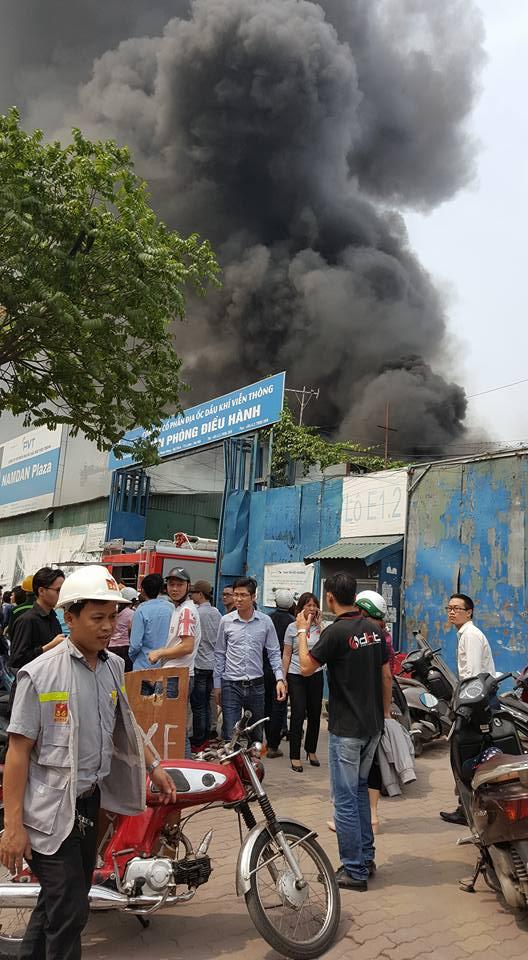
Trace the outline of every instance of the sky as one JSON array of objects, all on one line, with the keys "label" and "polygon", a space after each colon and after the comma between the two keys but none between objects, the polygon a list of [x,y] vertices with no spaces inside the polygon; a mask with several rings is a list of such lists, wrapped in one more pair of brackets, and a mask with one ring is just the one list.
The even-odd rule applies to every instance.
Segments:
[{"label": "sky", "polygon": [[[527,88],[528,4],[525,0],[477,0],[485,18],[487,63],[483,73],[483,92],[472,119],[472,129],[481,143],[476,183],[429,215],[405,214],[409,235],[418,256],[449,296],[449,325],[452,341],[451,372],[465,387],[469,395],[528,378],[528,296],[525,218],[528,214],[528,113],[524,96]],[[523,440],[528,444],[528,382],[471,399],[469,421],[476,439],[488,433],[496,440]]]},{"label": "sky", "polygon": [[[464,386],[470,396],[528,377],[527,351],[528,327],[523,321],[527,303],[524,228],[528,175],[525,156],[528,139],[528,113],[520,97],[528,85],[525,51],[528,47],[528,0],[475,0],[484,16],[488,62],[482,74],[482,93],[471,120],[471,129],[480,143],[477,176],[473,184],[426,216],[407,210],[404,214],[410,239],[417,255],[447,297],[449,324],[449,358],[444,361],[443,374]],[[528,382],[470,399],[468,422],[471,429],[466,452],[470,452],[470,442],[489,436],[496,442],[528,441],[528,423],[524,412],[528,398]],[[9,417],[2,417],[0,440],[22,431]],[[462,440],[457,445],[457,452],[465,452]]]}]

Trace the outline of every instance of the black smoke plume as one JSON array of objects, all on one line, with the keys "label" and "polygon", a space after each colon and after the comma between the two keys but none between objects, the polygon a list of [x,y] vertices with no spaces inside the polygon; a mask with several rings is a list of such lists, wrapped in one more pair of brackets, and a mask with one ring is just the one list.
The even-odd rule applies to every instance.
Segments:
[{"label": "black smoke plume", "polygon": [[[465,126],[476,95],[482,58],[482,25],[472,0],[195,0],[189,4],[157,0],[149,4],[107,2],[96,22],[92,4],[39,4],[25,0],[26,30],[33,32],[30,13],[39,18],[39,35],[8,82],[25,99],[26,115],[52,133],[78,123],[91,136],[113,136],[133,147],[139,171],[148,179],[159,214],[182,233],[196,231],[212,240],[224,270],[223,290],[190,307],[188,325],[175,327],[175,338],[197,401],[286,368],[290,386],[319,386],[321,399],[311,408],[315,421],[342,437],[376,439],[388,400],[400,450],[444,449],[463,432],[466,401],[463,389],[434,372],[446,355],[446,319],[443,301],[409,246],[402,214],[408,208],[428,210],[453,196],[474,174],[475,149]],[[39,77],[39,93],[27,89],[30,76]]]}]

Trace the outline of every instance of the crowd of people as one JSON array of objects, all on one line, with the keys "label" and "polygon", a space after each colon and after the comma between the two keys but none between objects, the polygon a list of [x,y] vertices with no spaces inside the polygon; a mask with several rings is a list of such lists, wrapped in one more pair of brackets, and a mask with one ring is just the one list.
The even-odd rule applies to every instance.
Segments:
[{"label": "crowd of people", "polygon": [[[391,740],[391,709],[394,656],[385,622],[386,602],[375,591],[356,592],[356,579],[342,571],[325,580],[325,608],[333,620],[325,624],[317,595],[307,591],[296,600],[288,589],[276,591],[275,609],[269,616],[257,608],[257,581],[241,576],[221,592],[225,614],[212,605],[212,585],[205,580],[192,581],[185,567],[173,567],[164,578],[154,573],[143,579],[140,592],[116,581],[103,566],[87,566],[66,577],[60,569],[43,567],[13,591],[2,610],[10,666],[16,675],[4,778],[5,831],[0,844],[0,861],[13,872],[19,871],[24,856],[41,881],[42,891],[24,940],[25,957],[40,956],[45,942],[50,958],[80,958],[80,935],[87,918],[87,894],[94,862],[97,813],[101,794],[113,797],[109,810],[139,813],[142,803],[137,776],[144,764],[167,802],[175,799],[175,787],[147,745],[140,762],[124,685],[125,669],[183,666],[190,670],[187,752],[201,749],[214,738],[228,740],[243,710],[250,709],[254,719],[263,721],[252,735],[262,741],[265,721],[268,758],[281,757],[281,739],[288,737],[292,773],[302,774],[301,743],[310,766],[320,766],[317,754],[325,671],[328,679],[329,777],[339,855],[338,884],[342,889],[364,891],[376,870],[374,829],[385,743]],[[453,594],[447,609],[450,624],[457,629],[459,673],[495,669],[486,639],[473,623],[473,603],[467,595]],[[113,755],[126,760],[128,783],[113,781]],[[54,778],[62,780],[68,767],[69,790],[57,789]],[[221,732],[217,725],[219,708],[223,715]],[[289,730],[285,705],[290,696]],[[118,726],[121,747],[115,754]]]},{"label": "crowd of people", "polygon": [[[213,742],[229,739],[242,711],[249,708],[255,720],[268,718],[252,735],[265,742],[268,759],[282,756],[281,741],[287,738],[292,773],[304,773],[301,747],[310,766],[321,766],[317,754],[326,666],[330,691],[329,721],[331,785],[336,817],[328,825],[337,832],[344,872],[340,879],[343,885],[363,885],[374,860],[371,821],[360,823],[368,784],[369,771],[381,731],[391,677],[391,638],[381,620],[383,613],[361,594],[356,598],[356,581],[344,572],[326,583],[327,606],[335,618],[333,624],[324,623],[317,595],[306,591],[296,600],[288,588],[275,591],[275,609],[269,616],[257,608],[257,583],[252,577],[240,577],[222,590],[223,613],[212,604],[213,586],[204,579],[192,583],[187,569],[175,566],[165,576],[150,574],[143,579],[140,590],[118,583],[121,600],[107,647],[123,661],[123,670],[188,667],[189,681],[186,751],[188,758]],[[61,570],[45,566],[13,591],[15,603],[7,612],[6,634],[9,642],[9,665],[16,676],[38,657],[62,643],[69,633],[68,618],[59,620],[57,604],[66,577]],[[343,738],[358,740],[357,779],[350,783],[348,761],[337,748]],[[358,808],[352,823],[344,796],[352,789]],[[350,848],[350,831],[364,838],[359,847]],[[351,625],[355,631],[355,656],[349,661]],[[287,698],[290,702],[289,725],[287,718]],[[346,634],[347,652],[341,649]],[[360,661],[368,667],[356,670]],[[371,784],[371,800],[377,786]],[[221,710],[222,726],[217,726]]]}]

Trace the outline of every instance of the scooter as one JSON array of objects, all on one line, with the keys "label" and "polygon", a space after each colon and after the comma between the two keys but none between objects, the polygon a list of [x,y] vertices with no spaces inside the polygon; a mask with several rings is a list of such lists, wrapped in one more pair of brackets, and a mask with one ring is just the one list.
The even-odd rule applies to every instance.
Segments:
[{"label": "scooter", "polygon": [[515,724],[520,740],[522,749],[524,753],[528,753],[528,670],[526,667],[522,672],[514,675],[515,683],[513,689],[500,694],[501,709],[506,712]]},{"label": "scooter", "polygon": [[457,679],[439,655],[442,650],[431,648],[419,630],[414,632],[414,636],[419,648],[410,652],[402,664],[402,669],[409,677],[398,676],[397,680],[403,692],[409,707],[411,722],[410,732],[417,758],[422,753],[424,743],[432,741],[448,734],[451,727],[450,706]]},{"label": "scooter", "polygon": [[410,734],[411,728],[411,718],[408,704],[404,694],[398,682],[396,677],[393,677],[392,686],[391,717],[397,720]]},{"label": "scooter", "polygon": [[472,833],[458,843],[473,843],[478,851],[477,863],[472,878],[459,884],[464,891],[474,892],[477,877],[481,874],[490,888],[502,894],[509,905],[524,910],[528,905],[528,756],[523,753],[515,725],[501,709],[497,695],[498,685],[513,674],[505,674],[497,678],[485,674],[462,681],[456,691],[453,708],[455,717],[451,737],[451,763],[459,797]]},{"label": "scooter", "polygon": [[[242,820],[249,831],[240,849],[236,871],[236,894],[244,896],[250,917],[260,934],[275,951],[294,960],[309,960],[320,956],[334,943],[340,920],[340,895],[331,862],[316,840],[317,832],[291,818],[278,819],[262,783],[264,769],[259,757],[263,745],[250,743],[249,733],[263,721],[248,725],[251,714],[247,711],[236,725],[233,737],[222,749],[206,749],[197,760],[163,761],[163,765],[179,791],[175,804],[163,805],[157,785],[147,780],[147,809],[136,817],[116,816],[99,847],[100,858],[89,894],[90,910],[115,910],[135,915],[147,927],[148,917],[160,909],[188,902],[210,877],[212,868],[208,850],[214,831],[209,828],[195,850],[184,830],[189,819],[198,813],[210,810],[212,805],[237,811],[242,838]],[[28,867],[20,876],[0,883],[0,957],[15,958],[30,915],[41,889]],[[265,819],[257,824],[249,801],[257,801]],[[183,812],[192,807],[199,808],[182,817]]]}]

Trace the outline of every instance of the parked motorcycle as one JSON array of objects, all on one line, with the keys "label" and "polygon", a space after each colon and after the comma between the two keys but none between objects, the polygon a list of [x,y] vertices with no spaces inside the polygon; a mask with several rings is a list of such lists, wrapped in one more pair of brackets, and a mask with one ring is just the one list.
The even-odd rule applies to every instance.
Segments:
[{"label": "parked motorcycle", "polygon": [[448,734],[451,727],[450,704],[457,679],[439,655],[442,650],[431,648],[419,631],[413,631],[418,648],[410,652],[402,663],[402,670],[411,676],[407,677],[400,675],[396,678],[408,704],[411,722],[410,732],[413,742],[416,757],[422,753],[424,743],[431,741]]},{"label": "parked motorcycle", "polygon": [[528,757],[523,752],[514,722],[502,711],[497,695],[499,684],[513,675],[507,673],[497,678],[485,673],[462,682],[457,690],[453,707],[455,716],[451,738],[451,763],[460,799],[472,834],[460,843],[473,843],[478,849],[478,859],[472,879],[460,883],[463,889],[472,892],[480,873],[492,889],[502,894],[510,906],[521,909],[528,907]]},{"label": "parked motorcycle", "polygon": [[393,677],[392,686],[391,717],[397,720],[410,734],[411,726],[411,720],[409,708],[406,698],[398,682],[396,677]]},{"label": "parked motorcycle", "polygon": [[500,701],[502,710],[506,712],[515,725],[520,739],[522,749],[524,753],[528,753],[528,670],[524,669],[521,673],[514,674],[515,683],[513,689],[500,694]]},{"label": "parked motorcycle", "polygon": [[[251,918],[259,933],[277,953],[299,960],[309,960],[323,954],[334,941],[340,920],[340,894],[329,858],[316,841],[317,833],[294,819],[278,819],[262,783],[264,769],[258,757],[262,745],[250,743],[249,732],[260,724],[248,725],[251,714],[247,711],[237,724],[231,741],[219,750],[208,749],[195,760],[163,761],[163,765],[176,785],[178,793],[176,804],[163,805],[157,786],[147,780],[147,810],[135,817],[116,816],[113,827],[100,845],[100,862],[95,871],[89,897],[91,910],[116,910],[134,914],[146,925],[145,919],[161,908],[187,902],[195,895],[197,888],[208,881],[213,867],[207,852],[214,832],[209,828],[195,850],[184,830],[189,819],[213,806],[235,809],[249,831],[240,849],[236,871],[236,894],[243,895]],[[0,957],[14,957],[39,893],[40,886],[27,868],[21,876],[0,883]],[[251,805],[255,799],[265,819],[257,824]],[[182,816],[189,807],[200,808]]]}]

